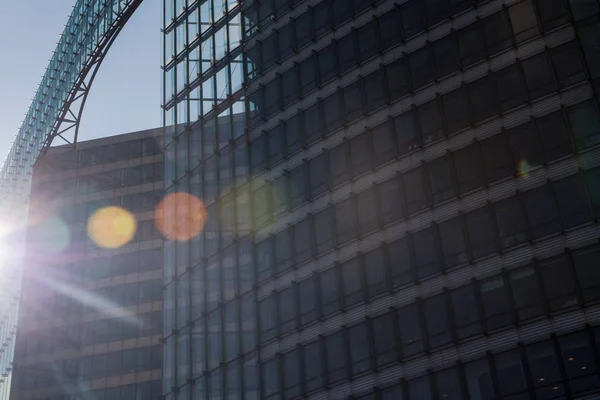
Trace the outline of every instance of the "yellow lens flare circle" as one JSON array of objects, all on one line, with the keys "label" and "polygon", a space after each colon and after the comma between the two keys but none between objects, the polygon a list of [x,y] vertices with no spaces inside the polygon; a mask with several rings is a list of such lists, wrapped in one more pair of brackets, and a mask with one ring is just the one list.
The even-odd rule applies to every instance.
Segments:
[{"label": "yellow lens flare circle", "polygon": [[205,206],[201,200],[191,194],[183,192],[178,192],[167,195],[163,198],[158,205],[155,211],[155,220],[157,228],[167,239],[178,241],[186,241],[193,238],[202,232],[207,218],[207,212]]},{"label": "yellow lens flare circle", "polygon": [[99,247],[113,249],[121,247],[130,242],[135,235],[137,226],[135,218],[130,212],[122,208],[115,206],[110,206],[98,210],[94,212],[88,221],[87,229],[89,237]]}]

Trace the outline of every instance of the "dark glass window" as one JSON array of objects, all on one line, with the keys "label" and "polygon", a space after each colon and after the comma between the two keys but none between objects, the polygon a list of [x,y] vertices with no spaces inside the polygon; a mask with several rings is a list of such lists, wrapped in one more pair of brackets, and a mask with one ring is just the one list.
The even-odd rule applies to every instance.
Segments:
[{"label": "dark glass window", "polygon": [[402,350],[403,357],[407,357],[422,352],[424,349],[422,329],[420,317],[417,304],[412,304],[412,305],[402,308],[398,312],[398,323],[401,340]]},{"label": "dark glass window", "polygon": [[528,240],[528,227],[525,213],[521,202],[518,197],[512,197],[494,204],[494,208],[500,237],[501,247],[508,248],[520,244]]},{"label": "dark glass window", "polygon": [[372,153],[370,135],[363,133],[350,139],[350,158],[353,176],[358,176],[372,169]]},{"label": "dark glass window", "polygon": [[314,276],[310,278],[302,281],[298,284],[300,315],[300,323],[303,325],[311,322],[315,320],[317,315],[317,302],[316,304],[317,287],[315,278]]},{"label": "dark glass window", "polygon": [[352,239],[356,236],[355,227],[355,212],[354,212],[351,200],[348,200],[334,205],[336,236],[337,238],[336,245],[341,245]]},{"label": "dark glass window", "polygon": [[401,17],[398,9],[395,8],[378,18],[379,26],[379,38],[382,50],[385,50],[397,44],[402,38],[402,26],[398,22]]},{"label": "dark glass window", "polygon": [[342,108],[341,103],[341,94],[339,91],[325,98],[322,103],[323,109],[323,127],[325,134],[329,134],[337,129],[342,126],[343,122]]},{"label": "dark glass window", "polygon": [[309,107],[303,111],[304,123],[304,129],[305,143],[309,144],[317,140],[322,137],[324,133],[323,128],[323,120],[321,117],[321,112],[320,103],[316,103]]},{"label": "dark glass window", "polygon": [[340,306],[339,301],[341,297],[338,281],[337,272],[336,268],[331,268],[320,274],[320,287],[321,297],[322,315],[325,316],[337,311],[340,310]]},{"label": "dark glass window", "polygon": [[422,8],[422,3],[418,1],[410,1],[403,4],[402,5],[400,10],[402,18],[401,19],[401,25],[403,29],[403,37],[407,38],[425,29],[425,25],[423,13]]},{"label": "dark glass window", "polygon": [[331,185],[332,188],[350,179],[350,168],[348,160],[348,153],[349,151],[346,142],[343,143],[333,148],[328,152],[329,160],[329,169]]},{"label": "dark glass window", "polygon": [[485,167],[487,182],[492,182],[515,174],[515,163],[512,158],[510,147],[507,136],[504,134],[498,134],[480,142],[480,148]]},{"label": "dark glass window", "polygon": [[510,272],[509,276],[511,287],[513,297],[519,320],[525,320],[539,316],[544,313],[544,309],[542,301],[541,291],[538,282],[538,278],[535,273],[535,270],[531,267],[526,267]]},{"label": "dark glass window", "polygon": [[443,222],[438,225],[438,229],[440,240],[440,246],[442,253],[443,261],[446,268],[450,268],[468,261],[468,257],[466,249],[462,219],[458,217]]},{"label": "dark glass window", "polygon": [[583,294],[584,301],[591,301],[600,298],[600,246],[592,246],[573,253],[573,260],[579,281]]},{"label": "dark glass window", "polygon": [[511,46],[511,31],[510,24],[504,12],[500,12],[483,19],[481,22],[485,36],[488,53],[488,55],[491,55],[501,51]]},{"label": "dark glass window", "polygon": [[403,398],[403,391],[402,387],[399,383],[398,385],[392,386],[381,390],[380,395],[380,399],[383,400],[402,400]]},{"label": "dark glass window", "polygon": [[554,398],[557,396],[564,396],[564,390],[554,347],[553,342],[548,340],[539,343],[531,344],[526,347],[526,351],[528,363],[533,385],[537,394],[537,398],[544,399]]},{"label": "dark glass window", "polygon": [[550,54],[559,88],[562,89],[568,86],[572,85],[585,79],[585,73],[580,54],[575,41],[572,41],[551,49]]},{"label": "dark glass window", "polygon": [[435,73],[432,56],[430,52],[430,46],[426,46],[412,53],[408,56],[408,60],[410,67],[412,85],[411,86],[414,91],[433,81]]},{"label": "dark glass window", "polygon": [[351,373],[355,375],[368,371],[371,363],[370,356],[368,329],[367,324],[364,322],[357,325],[350,327],[347,332],[350,350]]},{"label": "dark glass window", "polygon": [[308,200],[307,179],[307,167],[305,163],[301,164],[301,165],[290,171],[289,175],[290,179],[290,196],[291,206],[295,207],[299,205]]},{"label": "dark glass window", "polygon": [[353,16],[353,5],[351,1],[345,0],[333,0],[332,2],[333,6],[333,10],[336,10],[333,14],[334,20],[334,25],[336,26],[340,25],[344,22],[349,19]]},{"label": "dark glass window", "polygon": [[483,359],[468,363],[464,366],[468,392],[471,399],[490,400],[496,399],[496,396],[494,392],[494,387],[492,381],[490,368],[486,359]]},{"label": "dark glass window", "polygon": [[332,12],[331,3],[327,2],[317,4],[313,10],[314,25],[315,33],[315,37],[318,37],[332,28],[333,17]]},{"label": "dark glass window", "polygon": [[359,52],[359,56],[360,62],[364,62],[379,52],[378,46],[377,23],[377,20],[372,20],[372,21],[361,27],[357,31],[358,42]]},{"label": "dark glass window", "polygon": [[273,259],[274,261],[273,253],[271,245],[271,239],[267,238],[256,245],[256,260],[258,271],[258,275],[259,281],[263,281],[272,275],[273,271]]},{"label": "dark glass window", "polygon": [[[521,356],[518,350],[514,350],[494,355],[494,362],[498,379],[498,385],[502,398],[524,399],[529,398],[528,394],[526,393],[527,387]],[[526,396],[518,397],[508,397],[520,393],[526,394]]]},{"label": "dark glass window", "polygon": [[276,273],[280,273],[292,267],[292,253],[291,232],[291,228],[286,228],[286,229],[275,234],[274,237],[275,254],[276,258],[275,263],[275,267]]},{"label": "dark glass window", "polygon": [[316,253],[320,254],[333,248],[333,230],[332,209],[328,208],[314,215],[314,230],[316,249]]},{"label": "dark glass window", "polygon": [[327,171],[326,158],[325,153],[322,153],[317,156],[313,158],[308,161],[310,189],[311,198],[315,198],[325,192],[327,188],[327,184],[326,180],[327,176]]},{"label": "dark glass window", "polygon": [[387,313],[372,319],[372,330],[373,340],[376,362],[377,366],[382,366],[394,361],[397,359],[397,348],[398,344],[397,340],[396,323],[394,314],[390,313]]},{"label": "dark glass window", "polygon": [[295,21],[296,31],[296,45],[297,49],[301,48],[305,45],[309,43],[313,36],[312,31],[312,16],[310,12],[306,12],[299,15]]},{"label": "dark glass window", "polygon": [[344,109],[346,117],[346,123],[349,123],[353,121],[363,115],[362,95],[361,91],[360,82],[356,82],[348,86],[343,89],[344,95],[343,94],[344,102]]},{"label": "dark glass window", "polygon": [[277,215],[287,210],[289,206],[289,177],[285,174],[277,177],[275,181],[271,183],[272,187],[271,191],[273,211],[275,215]]},{"label": "dark glass window", "polygon": [[262,72],[266,71],[269,68],[274,65],[277,59],[277,35],[268,35],[261,43],[261,62]]},{"label": "dark glass window", "polygon": [[557,203],[561,214],[564,228],[569,228],[590,221],[592,217],[590,208],[584,193],[580,176],[576,174],[553,183],[554,192],[556,196]]},{"label": "dark glass window", "polygon": [[393,287],[401,286],[414,280],[414,275],[409,237],[405,237],[403,238],[391,243],[387,246],[390,270]]},{"label": "dark glass window", "polygon": [[481,23],[475,23],[458,31],[457,34],[463,67],[477,62],[485,57],[487,53],[486,48],[485,37],[480,29]]},{"label": "dark glass window", "polygon": [[439,106],[437,100],[433,100],[418,107],[417,110],[419,121],[421,135],[423,139],[423,143],[426,144],[430,143],[444,136],[442,116],[441,115]]},{"label": "dark glass window", "polygon": [[425,8],[427,21],[427,25],[432,26],[446,19],[448,16],[450,10],[449,1],[447,0],[425,0]]},{"label": "dark glass window", "polygon": [[586,332],[580,332],[559,338],[562,360],[572,393],[576,393],[600,387],[600,379],[597,373],[597,368]]},{"label": "dark glass window", "polygon": [[550,66],[547,54],[543,52],[535,56],[526,59],[522,61],[522,67],[525,78],[531,99],[535,99],[551,93],[555,88],[553,73]]},{"label": "dark glass window", "polygon": [[351,260],[338,265],[341,272],[342,284],[344,295],[344,304],[346,307],[350,307],[362,301],[363,301],[363,289],[362,284],[364,280],[363,277],[359,258],[355,258]]},{"label": "dark glass window", "polygon": [[269,221],[270,217],[269,213],[270,209],[269,199],[270,193],[270,189],[267,185],[263,185],[263,186],[257,189],[253,194],[253,204],[255,227],[257,228]]},{"label": "dark glass window", "polygon": [[409,399],[432,400],[433,398],[431,391],[431,385],[429,376],[425,376],[420,378],[414,379],[407,382],[407,390],[409,397]]},{"label": "dark glass window", "polygon": [[367,289],[369,298],[376,296],[387,291],[388,289],[388,280],[385,256],[383,247],[380,247],[365,254],[363,259],[366,278]]},{"label": "dark glass window", "polygon": [[433,348],[447,344],[451,341],[449,318],[444,295],[442,294],[424,300],[423,303],[424,319],[428,337],[428,343],[431,348]]},{"label": "dark glass window", "polygon": [[414,233],[411,237],[414,257],[414,262],[418,278],[423,278],[439,272],[441,268],[435,227],[431,227]]},{"label": "dark glass window", "polygon": [[557,257],[540,261],[539,268],[549,307],[551,311],[557,311],[577,304],[577,289],[573,277],[571,273],[568,259],[563,255]]},{"label": "dark glass window", "polygon": [[461,62],[456,35],[452,34],[444,37],[432,43],[432,48],[437,78],[441,78],[459,70],[461,66]]},{"label": "dark glass window", "polygon": [[283,354],[282,358],[284,397],[287,398],[292,398],[300,395],[301,389],[302,374],[300,370],[300,350],[297,349],[290,352]]},{"label": "dark glass window", "polygon": [[554,196],[549,185],[547,185],[525,192],[523,196],[524,199],[532,237],[534,240],[562,230],[557,208],[554,201]]},{"label": "dark glass window", "polygon": [[391,120],[387,120],[387,121],[377,126],[371,130],[373,147],[373,156],[374,166],[377,167],[386,163],[394,159],[396,150],[394,141],[392,124]]},{"label": "dark glass window", "polygon": [[600,77],[600,52],[598,51],[597,38],[597,34],[600,24],[597,22],[595,23],[586,24],[578,29],[580,43],[587,62],[588,70],[593,79]]},{"label": "dark glass window", "polygon": [[477,123],[487,119],[499,112],[499,100],[497,96],[497,92],[494,81],[488,76],[467,84],[467,89],[469,93],[473,122]]},{"label": "dark glass window", "polygon": [[581,150],[594,145],[600,142],[600,119],[599,119],[597,106],[593,100],[589,100],[568,108],[568,117],[577,150]]},{"label": "dark glass window", "polygon": [[263,343],[275,337],[277,331],[276,312],[276,305],[273,297],[269,297],[259,302],[260,324],[261,334],[260,338]]},{"label": "dark glass window", "polygon": [[419,147],[419,140],[417,131],[414,111],[410,111],[394,118],[395,135],[398,144],[399,154],[403,155],[412,151]]},{"label": "dark glass window", "polygon": [[264,115],[268,116],[275,112],[279,109],[281,102],[280,97],[280,88],[279,79],[277,78],[267,83],[264,87],[264,101],[265,105],[264,111]]},{"label": "dark glass window", "polygon": [[465,398],[461,389],[461,380],[457,368],[452,368],[436,372],[434,377],[438,399],[457,400]]},{"label": "dark glass window", "polygon": [[519,43],[539,34],[539,27],[538,27],[536,14],[531,0],[524,0],[509,7],[509,15],[516,42]]},{"label": "dark glass window", "polygon": [[346,375],[345,356],[347,354],[344,341],[344,332],[339,332],[325,337],[324,344],[326,354],[328,378],[328,382],[331,383],[344,379]]},{"label": "dark glass window", "polygon": [[454,318],[454,322],[458,340],[462,339],[481,333],[482,331],[478,306],[478,302],[475,290],[477,289],[473,283],[454,290],[450,291],[450,297],[452,305]]},{"label": "dark glass window", "polygon": [[426,208],[428,205],[428,200],[424,172],[424,167],[418,167],[403,174],[403,184],[406,203],[406,207],[408,215]]},{"label": "dark glass window", "polygon": [[558,111],[542,118],[536,121],[540,137],[546,160],[549,161],[572,153],[572,149],[564,117],[562,111]]},{"label": "dark glass window", "polygon": [[376,229],[379,225],[379,216],[377,202],[377,186],[372,186],[372,187],[356,195],[356,202],[358,222],[358,234],[363,235]]},{"label": "dark glass window", "polygon": [[597,183],[600,182],[600,168],[594,168],[596,169],[587,170],[583,171],[583,175],[589,201],[594,209],[595,216],[600,216],[600,185]]},{"label": "dark glass window", "polygon": [[278,39],[278,43],[279,59],[283,60],[284,59],[291,54],[292,54],[294,49],[295,33],[294,25],[291,23],[282,26],[280,30],[277,33]]},{"label": "dark glass window", "polygon": [[507,111],[524,104],[527,102],[528,98],[526,87],[523,82],[518,64],[515,64],[494,73],[494,78],[498,92],[501,109],[503,111]]},{"label": "dark glass window", "polygon": [[291,155],[300,149],[303,143],[303,135],[302,118],[302,114],[299,113],[289,119],[285,122],[287,154]]},{"label": "dark glass window", "polygon": [[389,64],[385,67],[386,71],[389,100],[392,102],[404,96],[408,93],[408,85],[407,68],[405,64],[404,57]]},{"label": "dark glass window", "polygon": [[278,312],[279,316],[278,322],[279,330],[279,334],[283,334],[288,332],[296,327],[296,313],[298,308],[296,305],[296,286],[293,285],[284,289],[278,294],[277,299]]},{"label": "dark glass window", "polygon": [[432,201],[434,205],[441,203],[451,198],[455,197],[456,193],[453,176],[453,172],[454,168],[452,164],[452,159],[448,156],[444,156],[439,158],[438,158],[427,164],[427,168],[431,191]]},{"label": "dark glass window", "polygon": [[339,67],[339,73],[342,74],[349,70],[358,64],[358,60],[356,40],[356,35],[354,31],[349,34],[344,36],[337,41],[337,60]]},{"label": "dark glass window", "polygon": [[298,98],[298,81],[296,68],[291,68],[284,72],[281,79],[282,85],[282,104],[284,107],[288,105],[294,101]]},{"label": "dark glass window", "polygon": [[527,170],[522,170],[523,166],[535,166],[543,163],[543,150],[540,141],[539,135],[533,122],[529,122],[511,129],[507,132],[514,160],[521,166],[520,175],[527,175]]},{"label": "dark glass window", "polygon": [[443,95],[442,100],[446,121],[446,125],[449,133],[453,133],[469,126],[471,118],[470,117],[470,108],[468,95],[465,86],[462,86],[458,89]]},{"label": "dark glass window", "polygon": [[482,158],[477,143],[463,148],[453,153],[458,181],[459,190],[461,194],[465,193],[476,188],[482,187],[485,183],[485,177]]},{"label": "dark glass window", "polygon": [[570,0],[569,2],[573,18],[577,21],[598,13],[600,6],[596,1],[592,0]]},{"label": "dark glass window", "polygon": [[311,256],[311,245],[312,237],[310,229],[310,220],[306,219],[302,221],[295,224],[293,228],[294,244],[295,256],[294,260],[296,264],[302,263],[308,260]]},{"label": "dark glass window", "polygon": [[309,57],[300,63],[299,65],[300,87],[302,95],[306,95],[314,89],[316,88],[316,74],[315,57]]},{"label": "dark glass window", "polygon": [[308,344],[304,347],[304,375],[306,380],[305,385],[306,391],[309,392],[321,387],[324,382],[325,373],[324,368],[322,348],[319,341],[315,341]]},{"label": "dark glass window", "polygon": [[487,331],[509,325],[513,322],[511,315],[510,304],[503,277],[497,276],[479,282],[480,297],[484,312],[486,329]]},{"label": "dark glass window", "polygon": [[568,13],[565,2],[561,0],[548,0],[544,1],[539,1],[536,3],[538,12],[540,16],[542,28],[546,31],[566,23],[569,19]]},{"label": "dark glass window", "polygon": [[317,53],[318,61],[319,77],[319,81],[320,85],[323,85],[335,77],[336,73],[336,60],[335,45],[329,45]]},{"label": "dark glass window", "polygon": [[367,110],[367,113],[371,113],[387,103],[387,99],[386,86],[387,82],[385,78],[385,72],[382,68],[368,75],[364,78],[365,98],[365,102]]},{"label": "dark glass window", "polygon": [[470,246],[473,258],[476,259],[498,251],[498,234],[494,216],[490,207],[486,206],[469,213],[465,217]]},{"label": "dark glass window", "polygon": [[[268,141],[269,163],[271,165],[275,164],[283,158],[285,154],[284,137],[281,124],[267,132]],[[222,175],[221,178],[222,181]]]},{"label": "dark glass window", "polygon": [[398,179],[394,178],[383,182],[379,185],[379,196],[381,208],[382,221],[384,225],[394,222],[400,219],[404,216],[404,211],[403,200]]}]

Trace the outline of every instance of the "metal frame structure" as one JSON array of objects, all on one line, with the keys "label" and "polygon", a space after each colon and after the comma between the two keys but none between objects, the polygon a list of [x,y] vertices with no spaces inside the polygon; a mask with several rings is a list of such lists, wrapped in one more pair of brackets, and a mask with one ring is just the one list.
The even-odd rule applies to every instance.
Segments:
[{"label": "metal frame structure", "polygon": [[3,377],[0,381],[0,400],[8,399],[18,308],[21,274],[21,258],[27,218],[30,182],[34,163],[38,157],[57,137],[69,144],[76,144],[78,137],[79,125],[89,92],[102,61],[124,26],[143,0],[77,0],[33,100],[0,172],[0,223],[5,227],[10,227],[11,231],[0,235],[0,242],[14,253],[2,262],[1,268],[3,273],[0,280],[0,373]]}]

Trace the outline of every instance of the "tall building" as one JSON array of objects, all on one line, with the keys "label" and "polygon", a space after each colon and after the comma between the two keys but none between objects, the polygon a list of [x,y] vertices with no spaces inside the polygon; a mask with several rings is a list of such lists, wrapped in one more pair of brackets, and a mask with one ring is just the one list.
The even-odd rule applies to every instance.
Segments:
[{"label": "tall building", "polygon": [[15,400],[103,399],[120,400],[150,400],[162,392],[162,346],[159,341],[162,333],[163,288],[163,239],[154,227],[155,207],[164,195],[164,168],[162,146],[162,128],[83,142],[70,146],[50,147],[37,161],[33,170],[32,193],[23,277],[11,396]]},{"label": "tall building", "polygon": [[[166,255],[165,399],[482,399],[575,398],[600,391],[600,307],[600,253],[598,219],[600,215],[600,83],[600,4],[595,0],[300,0],[210,1],[165,3],[165,125],[176,129],[165,137],[166,153],[175,154],[165,166],[168,192],[188,191],[204,200],[209,215],[204,233],[187,242],[168,242]],[[243,123],[216,124],[235,117]]]}]

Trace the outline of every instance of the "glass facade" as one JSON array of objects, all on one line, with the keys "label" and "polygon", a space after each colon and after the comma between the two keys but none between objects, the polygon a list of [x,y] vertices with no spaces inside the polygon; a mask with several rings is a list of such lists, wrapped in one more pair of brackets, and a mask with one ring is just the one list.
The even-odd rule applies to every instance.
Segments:
[{"label": "glass facade", "polygon": [[[49,400],[84,399],[145,400],[153,398],[162,391],[162,371],[163,349],[159,341],[162,334],[163,304],[163,239],[154,226],[154,210],[164,193],[164,170],[161,130],[150,130],[66,146],[49,148],[40,158],[34,167],[26,259],[23,275],[22,290],[11,392],[11,399],[38,399]],[[118,225],[117,232],[106,226],[94,232],[92,221],[98,213],[109,209],[122,210],[113,223]],[[117,234],[127,228],[127,214],[134,219],[132,237],[119,244],[105,243],[98,237]]]},{"label": "glass facade", "polygon": [[164,111],[167,193],[187,192],[204,201],[207,217],[203,232],[189,240],[165,242],[164,394],[166,399],[418,399],[565,398],[599,391],[597,314],[600,289],[598,235],[600,159],[599,62],[600,4],[595,0],[486,0],[266,0],[260,1],[164,0]]}]

